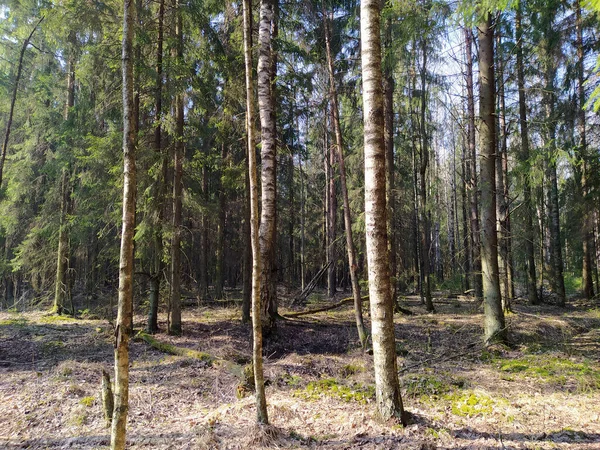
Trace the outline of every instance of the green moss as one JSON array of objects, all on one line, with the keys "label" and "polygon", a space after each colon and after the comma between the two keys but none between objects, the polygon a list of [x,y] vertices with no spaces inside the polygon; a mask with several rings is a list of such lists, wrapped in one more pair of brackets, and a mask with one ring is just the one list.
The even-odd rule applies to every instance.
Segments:
[{"label": "green moss", "polygon": [[85,397],[84,397],[78,402],[82,405],[87,407],[91,407],[94,403],[95,400],[93,396],[87,396]]},{"label": "green moss", "polygon": [[71,322],[76,322],[77,320],[71,316],[65,315],[56,315],[53,314],[49,315],[45,315],[39,318],[39,323],[46,324],[58,323]]},{"label": "green moss", "polygon": [[465,417],[473,417],[477,415],[486,415],[492,413],[493,409],[499,402],[495,400],[487,394],[479,392],[468,391],[463,393],[454,393],[445,395],[444,399],[451,401],[451,409],[453,414]]},{"label": "green moss", "polygon": [[300,385],[302,381],[301,377],[297,375],[293,375],[286,373],[282,376],[282,381],[287,385],[289,386],[296,387]]},{"label": "green moss", "polygon": [[20,317],[15,317],[8,319],[0,320],[0,326],[4,325],[5,326],[10,326],[23,327],[27,325],[28,323],[27,319]]},{"label": "green moss", "polygon": [[349,364],[347,364],[340,369],[340,375],[346,378],[353,375],[364,371],[365,370],[364,366]]},{"label": "green moss", "polygon": [[564,384],[569,381],[574,381],[579,391],[596,390],[600,389],[600,369],[587,360],[580,362],[573,361],[564,357],[553,356],[546,354],[540,355],[528,355],[521,358],[510,360],[496,360],[497,367],[501,372],[521,376],[541,379],[545,381],[559,385]]},{"label": "green moss", "polygon": [[359,383],[354,383],[350,385],[339,384],[338,381],[332,378],[326,378],[314,382],[310,382],[304,390],[297,390],[292,393],[292,396],[302,398],[306,400],[315,401],[325,396],[338,399],[345,402],[356,402],[361,404],[365,404],[372,400],[375,396],[375,388],[372,386],[366,386]]}]

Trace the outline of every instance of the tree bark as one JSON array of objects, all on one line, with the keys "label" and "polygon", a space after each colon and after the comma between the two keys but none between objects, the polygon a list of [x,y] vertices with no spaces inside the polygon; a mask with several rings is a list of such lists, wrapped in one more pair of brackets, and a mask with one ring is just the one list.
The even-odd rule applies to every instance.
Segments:
[{"label": "tree bark", "polygon": [[[181,310],[181,248],[182,194],[183,149],[184,113],[184,95],[179,86],[175,99],[175,133],[173,183],[173,216],[172,220],[173,232],[171,243],[171,317],[169,333],[178,335],[182,333]],[[181,63],[183,58],[183,42],[182,19],[179,0],[174,0],[174,11],[176,18],[175,36],[176,40],[176,56]]]},{"label": "tree bark", "polygon": [[430,236],[430,227],[429,218],[427,212],[427,185],[426,179],[429,162],[429,146],[426,119],[426,109],[427,105],[426,98],[427,51],[426,41],[422,40],[422,54],[423,62],[420,72],[421,81],[420,106],[420,135],[421,139],[419,169],[419,187],[420,207],[419,211],[421,234],[420,240],[421,258],[421,277],[422,281],[421,292],[421,296],[425,303],[426,309],[429,313],[434,311],[431,293],[431,279],[430,251],[431,247]]},{"label": "tree bark", "polygon": [[506,340],[506,334],[499,280],[498,255],[496,225],[496,201],[495,188],[496,142],[494,59],[494,30],[490,13],[486,13],[486,19],[478,26],[479,50],[479,74],[480,94],[479,98],[480,118],[479,126],[480,146],[480,162],[481,172],[480,183],[482,207],[481,212],[481,255],[483,279],[484,318],[484,334],[486,342]]},{"label": "tree bark", "polygon": [[67,286],[67,272],[69,263],[68,248],[67,214],[68,192],[68,178],[67,169],[63,167],[60,189],[60,218],[57,257],[57,263],[55,285],[54,305],[52,311],[57,314],[62,314],[65,309]]},{"label": "tree bark", "polygon": [[[393,301],[396,302],[396,293],[398,270],[396,243],[395,208],[395,178],[394,155],[394,91],[395,85],[394,83],[392,62],[389,57],[387,61],[384,58],[383,82],[384,104],[384,138],[386,150],[386,198],[388,210],[388,221],[387,226],[389,242],[390,269],[392,296]],[[392,49],[392,25],[391,18],[387,18],[384,34],[384,45],[386,49]]]},{"label": "tree bark", "polygon": [[158,332],[158,310],[160,298],[160,290],[163,268],[163,231],[165,191],[166,187],[167,157],[163,154],[162,143],[162,97],[163,75],[163,48],[164,34],[163,30],[164,16],[164,0],[160,0],[158,15],[158,28],[156,58],[155,102],[154,149],[161,164],[161,170],[156,179],[154,209],[156,218],[153,240],[154,251],[153,260],[153,272],[150,278],[151,287],[149,299],[149,309],[147,327],[147,331],[151,334]]},{"label": "tree bark", "polygon": [[259,222],[258,189],[254,129],[254,105],[252,63],[252,5],[251,0],[243,0],[243,7],[245,75],[246,85],[246,121],[249,189],[250,199],[250,235],[252,251],[252,319],[253,341],[253,366],[256,396],[257,414],[257,421],[264,424],[268,423],[267,407],[264,384],[262,350],[261,297],[261,255],[259,239]]},{"label": "tree bark", "polygon": [[380,0],[363,0],[360,5],[361,21],[361,48],[363,95],[365,170],[365,223],[368,265],[370,305],[372,321],[372,333],[377,409],[383,419],[395,417],[405,423],[403,407],[398,379],[393,316],[393,304],[391,296],[388,253],[385,184],[386,184],[383,104],[381,60],[380,23],[381,4]]},{"label": "tree bark", "polygon": [[515,26],[517,43],[516,51],[517,69],[517,81],[519,100],[519,116],[521,145],[520,162],[523,167],[523,194],[524,216],[524,248],[527,267],[527,290],[528,300],[531,305],[535,305],[539,304],[539,299],[537,293],[537,280],[535,264],[535,256],[533,218],[530,170],[530,159],[527,111],[525,92],[524,64],[523,59],[523,35],[521,22],[522,20],[522,4],[519,2],[517,6]]},{"label": "tree bark", "polygon": [[496,194],[497,206],[496,210],[497,216],[499,247],[499,267],[501,274],[502,302],[504,311],[510,311],[510,307],[513,289],[512,284],[512,263],[510,260],[510,232],[508,186],[508,182],[507,175],[508,171],[507,164],[507,129],[505,111],[504,80],[504,72],[502,46],[501,35],[497,32],[496,37],[497,50],[496,59],[497,63],[496,68],[498,75],[498,121],[500,137],[498,144],[498,151],[496,157]]},{"label": "tree bark", "polygon": [[273,95],[272,64],[271,29],[274,19],[274,0],[261,0],[260,7],[259,42],[259,52],[257,73],[258,79],[258,98],[261,129],[261,154],[262,166],[261,170],[262,202],[260,229],[261,266],[261,300],[264,312],[263,325],[266,333],[270,332],[275,325],[277,314],[277,298],[274,289],[275,241],[276,203],[276,143],[275,110]]},{"label": "tree bark", "polygon": [[122,64],[123,90],[123,138],[124,174],[122,227],[119,272],[118,311],[115,332],[114,352],[115,366],[115,375],[114,406],[111,433],[111,450],[124,450],[126,442],[126,426],[129,401],[129,350],[128,346],[131,333],[131,329],[133,306],[133,276],[136,190],[136,164],[135,153],[137,137],[135,131],[135,123],[133,98],[134,94],[133,77],[133,46],[135,5],[134,0],[124,1],[123,17]]},{"label": "tree bark", "polygon": [[581,12],[581,2],[577,0],[575,5],[576,19],[577,74],[578,80],[578,100],[579,156],[581,163],[581,191],[583,202],[582,238],[583,242],[582,287],[583,294],[587,299],[591,299],[594,295],[592,267],[593,255],[592,232],[593,228],[591,211],[593,208],[590,201],[590,190],[589,186],[590,170],[590,164],[587,146],[586,129],[585,95],[584,80],[584,61],[583,36]]},{"label": "tree bark", "polygon": [[479,222],[477,160],[476,150],[474,93],[473,72],[472,43],[473,37],[471,29],[465,29],[465,35],[466,57],[467,61],[466,70],[467,99],[468,115],[467,138],[469,153],[469,157],[467,162],[470,166],[469,172],[471,177],[469,181],[470,199],[471,246],[472,256],[471,260],[472,274],[472,285],[475,293],[475,297],[481,298],[483,294],[482,287],[482,270],[480,234]]},{"label": "tree bark", "polygon": [[367,341],[367,333],[362,314],[362,300],[360,286],[357,273],[358,267],[356,257],[356,252],[353,239],[351,213],[348,192],[346,175],[345,162],[343,151],[343,139],[340,121],[337,91],[335,81],[333,59],[330,41],[331,32],[328,17],[324,11],[325,38],[327,63],[330,87],[330,96],[336,142],[335,146],[336,150],[339,167],[341,188],[344,210],[344,224],[348,262],[355,309],[355,320],[361,346],[365,348]]},{"label": "tree bark", "polygon": [[546,30],[544,39],[542,43],[543,75],[545,84],[542,96],[542,103],[545,114],[545,120],[542,128],[544,143],[546,147],[546,175],[548,183],[547,193],[548,207],[548,228],[549,232],[551,279],[554,290],[558,297],[559,305],[564,306],[566,299],[563,273],[562,246],[560,232],[560,216],[558,196],[558,182],[556,160],[556,121],[555,112],[556,94],[555,81],[557,69],[554,52],[555,48],[551,41],[556,32],[553,28],[556,11],[547,6],[543,13]]}]

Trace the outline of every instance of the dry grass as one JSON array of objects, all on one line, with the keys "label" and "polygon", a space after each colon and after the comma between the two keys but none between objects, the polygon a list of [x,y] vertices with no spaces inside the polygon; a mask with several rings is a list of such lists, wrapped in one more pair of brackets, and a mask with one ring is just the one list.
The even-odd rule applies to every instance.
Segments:
[{"label": "dry grass", "polygon": [[[425,314],[417,299],[409,298],[404,302],[416,315],[395,317],[404,404],[411,414],[411,424],[404,428],[393,422],[382,422],[375,413],[373,397],[372,357],[361,352],[349,308],[279,323],[277,335],[265,344],[268,409],[271,426],[257,427],[253,395],[238,399],[237,392],[241,374],[236,369],[250,361],[250,329],[241,323],[238,310],[232,307],[188,309],[184,315],[184,336],[157,335],[161,342],[231,362],[227,364],[163,353],[140,341],[132,342],[130,409],[128,432],[130,449],[362,448],[431,449],[435,448],[600,449],[600,313],[596,305],[576,301],[563,310],[552,306],[529,307],[517,302],[516,313],[508,316],[512,346],[484,349],[480,346],[482,316],[468,300],[438,302],[436,315]],[[41,313],[0,313],[0,448],[71,448],[84,449],[105,448],[109,440],[100,405],[100,371],[112,367],[112,331],[109,323],[98,320],[49,319]]]}]

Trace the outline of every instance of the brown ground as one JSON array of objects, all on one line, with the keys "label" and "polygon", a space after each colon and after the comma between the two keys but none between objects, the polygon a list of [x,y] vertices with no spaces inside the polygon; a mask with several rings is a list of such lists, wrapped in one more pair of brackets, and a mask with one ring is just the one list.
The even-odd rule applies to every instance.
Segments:
[{"label": "brown ground", "polygon": [[[250,358],[249,328],[241,323],[238,308],[213,306],[187,309],[184,315],[184,337],[156,336],[160,341],[199,350],[236,364],[213,363],[165,354],[136,339],[132,344],[131,391],[128,439],[130,448],[143,449],[358,448],[365,449],[396,448],[411,449],[458,448],[481,449],[600,449],[600,310],[597,304],[573,301],[564,310],[553,306],[529,307],[518,302],[508,320],[513,347],[485,349],[480,346],[482,315],[468,300],[439,299],[435,315],[426,314],[415,297],[403,302],[416,315],[395,317],[404,404],[413,417],[406,429],[395,423],[380,421],[374,413],[372,359],[358,348],[350,307],[279,323],[277,335],[265,344],[267,396],[272,429],[256,429],[253,395],[237,399],[242,368]],[[0,313],[0,449],[106,448],[109,438],[100,403],[100,370],[112,368],[112,326],[106,321],[48,317],[39,312]],[[135,326],[144,326],[140,315]]]}]

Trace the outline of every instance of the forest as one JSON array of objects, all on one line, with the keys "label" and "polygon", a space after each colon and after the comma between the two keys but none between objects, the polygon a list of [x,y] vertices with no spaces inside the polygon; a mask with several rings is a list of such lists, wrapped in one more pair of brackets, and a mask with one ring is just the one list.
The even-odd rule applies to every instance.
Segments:
[{"label": "forest", "polygon": [[8,449],[215,449],[219,448],[600,449],[600,81],[600,0],[0,0],[0,447]]}]

